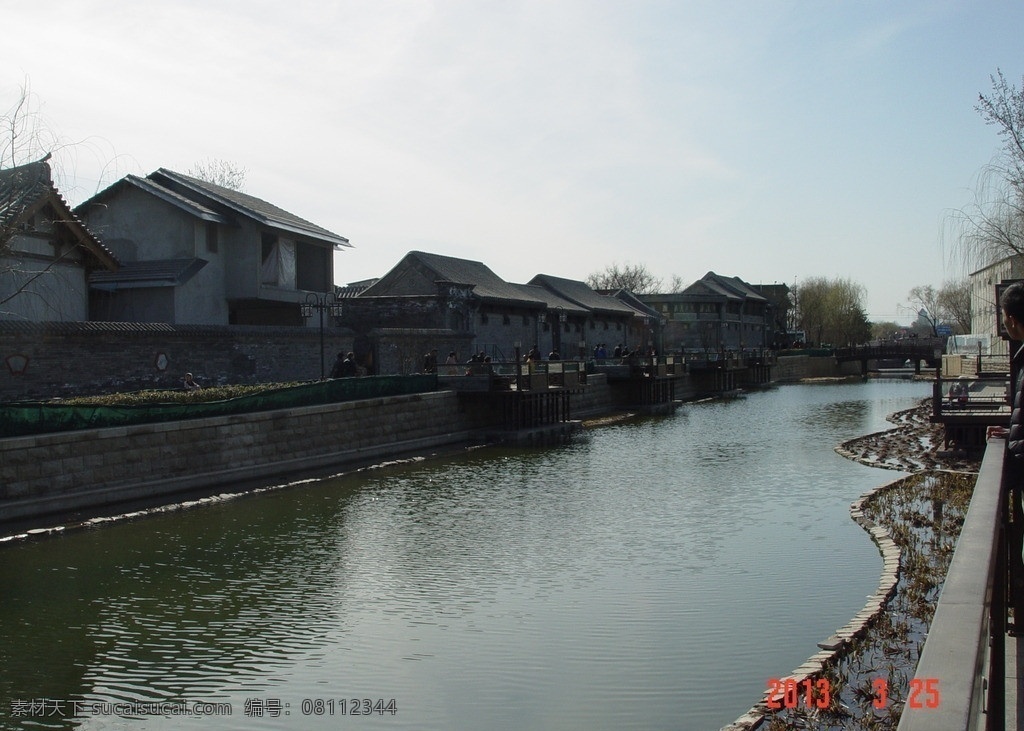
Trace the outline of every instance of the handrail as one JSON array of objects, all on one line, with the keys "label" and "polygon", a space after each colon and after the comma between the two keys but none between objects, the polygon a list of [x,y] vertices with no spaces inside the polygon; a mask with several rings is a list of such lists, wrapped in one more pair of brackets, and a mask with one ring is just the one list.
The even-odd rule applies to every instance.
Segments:
[{"label": "handrail", "polygon": [[[1006,387],[1009,381],[1007,376],[994,377],[993,376],[947,379],[938,378],[932,384],[932,414],[936,419],[943,415],[961,415],[974,412],[992,415],[992,425],[1004,425],[1009,415]],[[960,394],[951,394],[948,389],[955,384],[963,384],[969,387]],[[986,393],[994,386],[998,387],[994,392]],[[969,390],[973,386],[975,390]]]},{"label": "handrail", "polygon": [[1005,722],[1005,597],[1007,588],[1003,523],[1007,499],[1004,463],[1005,440],[992,438],[988,442],[967,515],[951,561],[905,707],[897,731],[1002,729]]}]

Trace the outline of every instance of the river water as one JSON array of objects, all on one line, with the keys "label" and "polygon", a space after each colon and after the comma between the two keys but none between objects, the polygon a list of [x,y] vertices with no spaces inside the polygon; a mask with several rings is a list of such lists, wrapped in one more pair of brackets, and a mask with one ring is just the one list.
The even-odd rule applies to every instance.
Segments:
[{"label": "river water", "polygon": [[[210,729],[717,729],[746,711],[763,693],[768,678],[787,674],[817,650],[816,644],[855,615],[877,586],[882,561],[867,535],[849,519],[848,504],[863,492],[902,475],[853,464],[832,451],[843,440],[886,428],[885,415],[917,404],[930,390],[923,382],[873,380],[866,383],[786,386],[728,401],[685,404],[671,417],[644,419],[588,430],[571,445],[545,450],[481,449],[451,457],[380,468],[28,542],[0,544],[0,728]],[[194,717],[156,715],[153,708],[112,703],[155,702],[230,704],[231,715],[209,715],[226,708],[201,707]]]}]

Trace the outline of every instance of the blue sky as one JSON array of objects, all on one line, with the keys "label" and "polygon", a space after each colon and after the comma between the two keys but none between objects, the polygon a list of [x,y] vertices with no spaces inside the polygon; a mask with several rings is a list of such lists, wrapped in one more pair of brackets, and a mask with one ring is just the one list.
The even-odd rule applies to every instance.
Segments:
[{"label": "blue sky", "polygon": [[210,0],[154,3],[58,0],[6,8],[4,40],[0,50],[0,109],[8,109],[27,80],[45,125],[66,143],[54,157],[67,196],[75,204],[118,178],[166,167],[184,172],[203,159],[226,159],[248,170],[245,190],[349,238],[355,248],[336,256],[336,281],[343,283],[381,275],[414,249],[483,261],[506,280],[524,282],[539,272],[579,279],[612,263],[643,264],[666,281],[674,274],[691,283],[710,270],[754,283],[795,282],[811,277],[847,277],[865,287],[869,318],[905,320],[908,290],[965,275],[943,226],[949,211],[969,205],[977,174],[999,149],[999,139],[973,109],[997,68],[1018,85],[1024,72],[1024,3],[974,1],[701,1],[585,0],[318,1]]}]

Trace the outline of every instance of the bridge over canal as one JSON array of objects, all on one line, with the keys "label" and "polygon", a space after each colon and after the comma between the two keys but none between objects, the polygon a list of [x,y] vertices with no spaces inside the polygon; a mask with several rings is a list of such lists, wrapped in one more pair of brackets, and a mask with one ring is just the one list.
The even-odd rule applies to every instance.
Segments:
[{"label": "bridge over canal", "polygon": [[835,349],[834,354],[838,362],[860,361],[862,374],[867,375],[869,361],[882,361],[887,360],[905,362],[909,360],[914,364],[915,373],[920,373],[922,361],[932,368],[940,366],[942,356],[945,352],[945,338],[906,338],[901,340],[889,341],[874,341],[860,345]]}]

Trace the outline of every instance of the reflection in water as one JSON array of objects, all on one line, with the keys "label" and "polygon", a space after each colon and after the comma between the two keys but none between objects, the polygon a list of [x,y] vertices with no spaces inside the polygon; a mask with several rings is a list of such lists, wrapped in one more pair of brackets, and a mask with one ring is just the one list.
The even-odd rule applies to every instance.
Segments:
[{"label": "reflection in water", "polygon": [[562,448],[540,451],[488,448],[454,458],[362,473],[0,550],[0,719],[15,698],[229,701],[235,710],[232,718],[89,718],[63,724],[88,728],[249,728],[260,721],[244,716],[246,700],[278,700],[297,728],[364,727],[371,719],[303,715],[301,699],[394,698],[399,712],[372,719],[375,726],[422,729],[719,728],[759,698],[767,678],[788,672],[816,650],[815,644],[854,615],[877,582],[880,565],[876,549],[848,517],[848,503],[866,489],[896,477],[843,460],[832,449],[841,440],[885,428],[884,414],[916,404],[928,387],[913,382],[786,387],[733,401],[685,405],[677,415],[601,428]]}]

